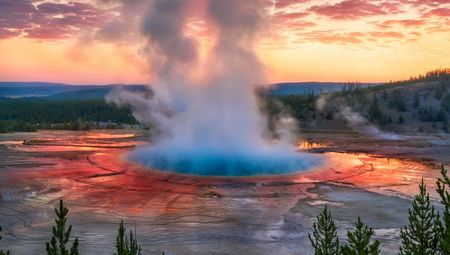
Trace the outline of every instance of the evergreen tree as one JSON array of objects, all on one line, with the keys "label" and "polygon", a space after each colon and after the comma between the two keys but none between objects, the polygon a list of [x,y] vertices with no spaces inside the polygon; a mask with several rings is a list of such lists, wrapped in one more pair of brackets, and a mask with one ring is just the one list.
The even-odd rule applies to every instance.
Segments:
[{"label": "evergreen tree", "polygon": [[383,90],[382,95],[383,99],[386,100],[388,99],[389,95],[387,91],[385,90]]},{"label": "evergreen tree", "polygon": [[442,104],[441,102],[443,108],[447,111],[450,112],[450,93],[448,93],[443,97],[442,102]]},{"label": "evergreen tree", "polygon": [[[10,255],[10,252],[8,251],[4,252],[6,251],[0,250],[0,255]],[[0,225],[0,241],[2,238],[2,234],[1,236],[2,228]]]},{"label": "evergreen tree", "polygon": [[122,220],[119,226],[118,233],[116,240],[116,253],[113,255],[141,255],[141,248],[137,243],[137,241],[132,231],[130,229],[129,235],[129,239],[126,235],[126,229],[124,226],[123,220]]},{"label": "evergreen tree", "polygon": [[441,128],[444,133],[449,133],[449,131],[448,122],[443,122],[442,127],[443,128]]},{"label": "evergreen tree", "polygon": [[373,229],[368,227],[362,222],[360,216],[355,224],[356,230],[347,232],[348,239],[348,243],[342,247],[342,255],[379,255],[380,251],[379,249],[380,243],[378,240],[371,242],[371,238],[374,233]]},{"label": "evergreen tree", "polygon": [[414,95],[414,101],[413,106],[416,110],[420,105],[420,99],[419,94],[417,91]]},{"label": "evergreen tree", "polygon": [[447,171],[442,165],[441,172],[442,177],[437,179],[437,191],[441,198],[441,202],[444,207],[443,218],[443,225],[440,243],[440,247],[443,255],[450,255],[450,196],[449,192],[450,184],[450,179],[447,174]]},{"label": "evergreen tree", "polygon": [[401,235],[402,243],[399,255],[434,255],[438,253],[441,229],[439,214],[435,212],[435,208],[430,202],[429,195],[426,190],[426,186],[422,180],[421,184],[419,185],[420,193],[416,196],[412,203],[412,209],[409,209],[409,225],[401,230]]},{"label": "evergreen tree", "polygon": [[66,247],[68,243],[70,238],[70,234],[72,229],[72,225],[69,225],[66,229],[67,216],[69,209],[63,205],[65,204],[60,199],[59,208],[55,208],[55,213],[57,217],[55,220],[55,225],[53,228],[53,236],[51,239],[51,241],[46,243],[46,250],[48,255],[79,255],[78,248],[79,243],[77,238],[75,239],[69,251]]},{"label": "evergreen tree", "polygon": [[394,123],[393,122],[393,120],[391,115],[389,115],[388,118],[388,124]]},{"label": "evergreen tree", "polygon": [[372,105],[371,106],[369,110],[369,116],[370,120],[379,120],[381,119],[383,114],[382,113],[380,108],[379,107],[378,100],[376,96],[377,95],[373,95]]},{"label": "evergreen tree", "polygon": [[341,254],[340,250],[339,241],[337,233],[337,229],[329,211],[326,206],[323,211],[317,216],[317,221],[313,225],[313,235],[307,234],[314,249],[314,255],[337,255]]}]

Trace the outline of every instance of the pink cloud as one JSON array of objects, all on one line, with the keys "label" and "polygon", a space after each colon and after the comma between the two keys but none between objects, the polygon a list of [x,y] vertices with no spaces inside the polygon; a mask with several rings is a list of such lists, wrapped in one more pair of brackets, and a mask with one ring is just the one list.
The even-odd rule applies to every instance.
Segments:
[{"label": "pink cloud", "polygon": [[422,26],[426,24],[426,22],[425,20],[417,19],[405,19],[401,20],[388,20],[384,21],[380,24],[377,24],[378,27],[386,29],[386,28],[390,28],[394,25],[400,25],[404,27],[418,27]]},{"label": "pink cloud", "polygon": [[282,20],[282,21],[286,20],[288,21],[293,19],[297,19],[305,17],[309,15],[309,13],[305,12],[290,12],[292,13],[280,12],[282,13],[277,13],[274,15],[277,20]]},{"label": "pink cloud", "polygon": [[443,8],[438,8],[432,9],[428,11],[423,14],[423,17],[432,17],[434,16],[439,17],[443,17],[447,18],[450,17],[450,8],[446,8],[442,7]]},{"label": "pink cloud", "polygon": [[301,30],[312,27],[316,26],[316,24],[312,22],[306,21],[297,21],[290,24],[289,23],[289,28],[293,30]]},{"label": "pink cloud", "polygon": [[436,7],[440,6],[444,4],[448,4],[450,2],[447,0],[402,0],[401,3],[403,4],[407,4],[415,6],[425,6]]},{"label": "pink cloud", "polygon": [[380,38],[404,38],[405,36],[401,32],[393,31],[373,31],[368,33],[370,36]]},{"label": "pink cloud", "polygon": [[345,0],[335,4],[329,4],[314,6],[309,9],[311,11],[319,15],[326,16],[332,19],[343,20],[351,20],[366,17],[379,15],[383,15],[402,12],[397,5],[390,3],[382,3],[376,4],[372,1],[354,0]]},{"label": "pink cloud", "polygon": [[296,4],[308,2],[311,0],[276,0],[275,4],[275,8],[285,8],[290,6]]},{"label": "pink cloud", "polygon": [[42,39],[59,39],[71,37],[78,33],[81,29],[93,29],[99,27],[112,16],[105,11],[101,10],[90,4],[73,1],[66,3],[62,3],[44,2],[32,0],[0,0],[0,26],[1,28],[0,37],[4,39],[9,37],[24,36],[29,38]]}]

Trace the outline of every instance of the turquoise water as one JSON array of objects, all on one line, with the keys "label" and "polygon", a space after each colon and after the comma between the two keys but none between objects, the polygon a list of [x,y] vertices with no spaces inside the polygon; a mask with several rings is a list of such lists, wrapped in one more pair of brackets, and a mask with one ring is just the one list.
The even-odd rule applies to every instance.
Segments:
[{"label": "turquoise water", "polygon": [[138,162],[150,168],[162,171],[184,174],[204,176],[261,176],[272,175],[291,174],[311,169],[321,164],[322,160],[320,155],[302,153],[294,151],[266,150],[249,151],[245,150],[237,151],[216,150],[212,149],[208,150],[191,149],[181,150],[163,150],[148,148],[149,149],[138,150],[130,155],[130,159]]}]

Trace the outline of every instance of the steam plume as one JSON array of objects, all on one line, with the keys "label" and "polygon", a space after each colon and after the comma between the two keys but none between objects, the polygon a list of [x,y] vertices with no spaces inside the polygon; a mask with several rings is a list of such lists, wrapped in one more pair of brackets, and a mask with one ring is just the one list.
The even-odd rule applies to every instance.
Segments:
[{"label": "steam plume", "polygon": [[[337,105],[338,110],[337,116],[343,118],[351,129],[358,133],[364,134],[369,136],[375,138],[386,140],[401,140],[400,136],[396,134],[380,130],[379,128],[372,124],[364,117],[359,113],[354,111],[348,106],[342,103]],[[325,108],[329,102],[330,96],[326,94],[323,94],[317,99],[316,104],[316,108],[319,112],[323,112]]]},{"label": "steam plume", "polygon": [[[131,154],[130,158],[151,167],[165,170],[204,175],[244,175],[288,173],[308,168],[318,163],[317,158],[298,153],[293,145],[288,144],[286,138],[282,138],[277,144],[263,138],[267,128],[266,118],[261,112],[255,89],[266,82],[264,68],[254,50],[254,44],[258,34],[264,26],[265,14],[263,0],[217,0],[201,1],[205,7],[201,17],[195,16],[190,5],[195,1],[179,0],[155,0],[142,26],[142,33],[148,37],[148,50],[152,58],[152,66],[158,77],[152,87],[154,93],[153,97],[145,97],[128,92],[116,91],[106,99],[122,106],[129,105],[138,121],[153,123],[162,135],[151,147],[140,148]],[[214,45],[209,53],[209,58],[201,65],[197,48],[199,43],[185,33],[187,22],[201,18],[214,27],[217,32]],[[194,76],[201,66],[204,75],[200,78]],[[286,136],[290,135],[286,128],[278,133]],[[290,123],[282,123],[281,127],[291,127]]]},{"label": "steam plume", "polygon": [[346,106],[341,108],[339,114],[341,116],[345,119],[351,128],[356,131],[373,137],[385,140],[400,140],[399,136],[393,133],[381,131],[379,128],[371,124],[368,120],[358,113],[353,111],[350,107]]}]

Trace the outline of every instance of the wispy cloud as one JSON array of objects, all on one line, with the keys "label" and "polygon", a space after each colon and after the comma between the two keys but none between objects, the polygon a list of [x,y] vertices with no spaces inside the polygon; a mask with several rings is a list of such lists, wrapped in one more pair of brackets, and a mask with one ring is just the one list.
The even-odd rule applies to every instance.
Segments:
[{"label": "wispy cloud", "polygon": [[23,37],[39,39],[61,39],[74,37],[82,30],[95,28],[100,26],[107,20],[111,18],[111,12],[100,9],[93,4],[73,1],[65,3],[60,3],[25,0],[0,0],[0,38],[17,37]]}]

